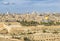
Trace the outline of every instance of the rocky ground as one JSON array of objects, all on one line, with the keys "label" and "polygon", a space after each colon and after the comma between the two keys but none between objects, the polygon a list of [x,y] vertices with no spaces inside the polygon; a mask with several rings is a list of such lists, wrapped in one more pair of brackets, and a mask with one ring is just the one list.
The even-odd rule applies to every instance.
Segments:
[{"label": "rocky ground", "polygon": [[[53,26],[44,26],[44,25],[37,25],[37,26],[22,26],[22,25],[16,22],[9,22],[9,23],[11,23],[11,25],[7,25],[8,24],[8,22],[7,23],[6,22],[2,22],[0,23],[0,39],[1,41],[40,41],[43,40],[46,41],[46,39],[50,39],[50,41],[53,40],[55,41],[54,39],[56,38],[58,38],[58,41],[60,39],[60,25],[56,25],[56,26],[53,25]],[[49,41],[49,40],[47,40],[47,41]],[[40,39],[40,38],[42,38]],[[57,41],[57,39],[56,40]],[[55,36],[54,35],[55,35]],[[58,36],[57,36],[58,35]],[[46,38],[45,37],[46,37]],[[50,38],[51,37],[51,38]],[[53,39],[52,39],[53,38]]]}]

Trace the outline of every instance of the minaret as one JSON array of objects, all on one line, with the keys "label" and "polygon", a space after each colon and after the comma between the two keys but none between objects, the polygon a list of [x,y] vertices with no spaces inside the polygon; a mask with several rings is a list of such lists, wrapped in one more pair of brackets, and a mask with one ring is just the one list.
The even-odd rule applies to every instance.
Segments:
[{"label": "minaret", "polygon": [[8,14],[9,14],[9,12],[5,13]]},{"label": "minaret", "polygon": [[35,11],[33,11],[32,14],[33,16],[37,16],[37,12]]},{"label": "minaret", "polygon": [[33,11],[32,14],[37,14],[37,12]]}]

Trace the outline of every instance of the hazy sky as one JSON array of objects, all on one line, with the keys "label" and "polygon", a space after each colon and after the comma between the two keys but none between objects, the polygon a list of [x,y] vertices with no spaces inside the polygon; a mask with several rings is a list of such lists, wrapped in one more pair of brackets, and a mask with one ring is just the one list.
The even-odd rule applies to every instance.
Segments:
[{"label": "hazy sky", "polygon": [[34,11],[43,12],[60,12],[60,0],[0,0],[0,12],[8,12],[6,11],[13,12],[30,12]]}]

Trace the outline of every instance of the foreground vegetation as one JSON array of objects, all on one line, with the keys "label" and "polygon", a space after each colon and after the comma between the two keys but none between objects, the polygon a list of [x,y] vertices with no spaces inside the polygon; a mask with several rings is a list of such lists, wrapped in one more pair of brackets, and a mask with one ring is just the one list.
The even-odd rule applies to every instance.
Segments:
[{"label": "foreground vegetation", "polygon": [[20,22],[22,26],[35,26],[39,25],[39,23],[35,21],[29,21],[29,22],[25,20],[21,20],[23,21],[17,21]]},{"label": "foreground vegetation", "polygon": [[47,22],[41,22],[39,23],[35,21],[29,21],[24,20],[20,21],[16,21],[18,22],[23,26],[32,26],[43,25],[47,26],[56,25],[60,25],[60,22],[49,21]]}]

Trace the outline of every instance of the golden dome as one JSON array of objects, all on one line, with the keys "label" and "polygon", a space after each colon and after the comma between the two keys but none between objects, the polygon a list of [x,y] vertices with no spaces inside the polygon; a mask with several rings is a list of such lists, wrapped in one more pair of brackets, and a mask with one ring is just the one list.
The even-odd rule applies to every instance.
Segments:
[{"label": "golden dome", "polygon": [[47,16],[45,16],[45,19],[48,20],[50,18]]}]

